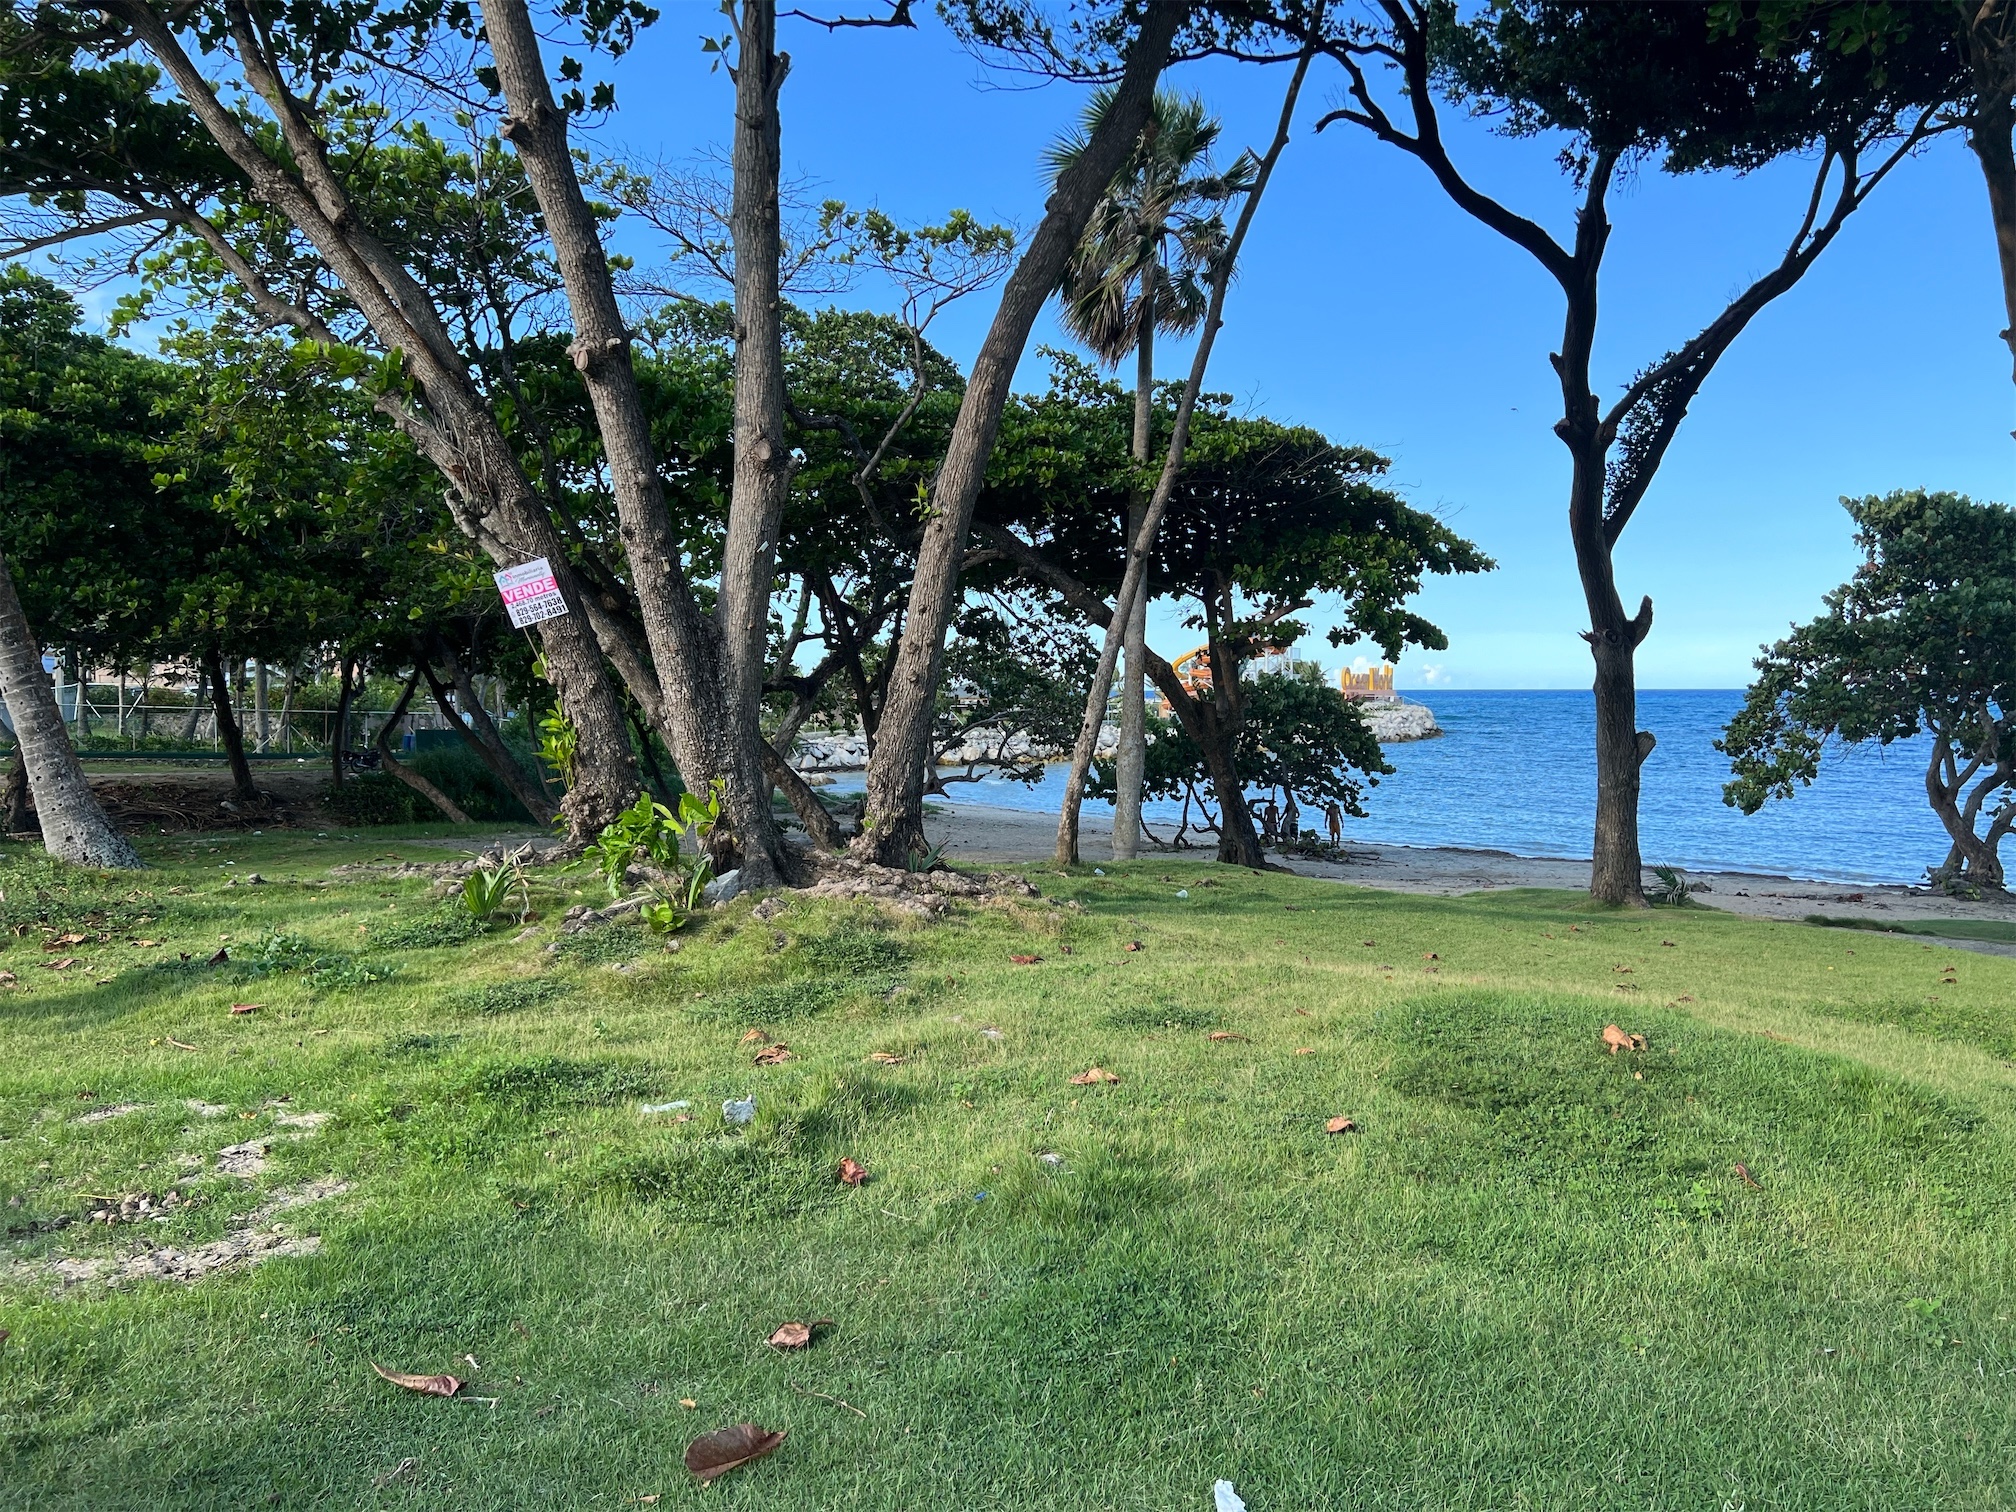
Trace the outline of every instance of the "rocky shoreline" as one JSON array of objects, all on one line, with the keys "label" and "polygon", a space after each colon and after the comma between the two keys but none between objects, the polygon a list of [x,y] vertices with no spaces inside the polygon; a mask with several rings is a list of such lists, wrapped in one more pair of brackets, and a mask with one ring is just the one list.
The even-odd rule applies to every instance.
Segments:
[{"label": "rocky shoreline", "polygon": [[[801,734],[793,749],[792,765],[803,774],[820,774],[862,771],[869,757],[865,737],[850,732],[826,732],[817,734]],[[1369,727],[1382,745],[1438,737],[1443,733],[1429,707],[1403,700],[1376,700],[1361,705]],[[1049,762],[1067,759],[1068,750],[1035,745],[1026,734],[1016,733],[1003,740],[998,730],[975,730],[966,742],[946,754],[943,765],[954,766],[1007,759]],[[1103,724],[1095,754],[1104,760],[1117,751],[1119,732],[1117,722]]]}]

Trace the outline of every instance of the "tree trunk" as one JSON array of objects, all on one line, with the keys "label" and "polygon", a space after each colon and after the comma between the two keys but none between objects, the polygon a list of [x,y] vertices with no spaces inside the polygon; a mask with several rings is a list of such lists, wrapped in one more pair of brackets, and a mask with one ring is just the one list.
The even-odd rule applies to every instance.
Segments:
[{"label": "tree trunk", "polygon": [[[1111,857],[1116,861],[1134,860],[1138,854],[1145,761],[1145,626],[1148,592],[1142,591],[1127,622],[1123,646],[1123,671]],[[1145,470],[1152,447],[1152,409],[1155,266],[1152,257],[1143,276],[1142,317],[1136,343],[1137,368],[1131,456]],[[1129,503],[1126,540],[1130,545],[1140,536],[1147,503],[1137,484]]]},{"label": "tree trunk", "polygon": [[[701,792],[716,778],[723,783],[723,807],[750,886],[776,882],[787,863],[761,775],[754,701],[744,711],[732,696],[728,669],[740,666],[707,623],[686,579],[680,547],[664,498],[648,421],[632,368],[629,336],[613,288],[607,256],[568,148],[566,120],[554,104],[537,38],[524,0],[484,0],[484,21],[510,114],[501,133],[516,149],[541,208],[561,272],[577,336],[569,352],[583,377],[605,449],[629,568],[659,686],[631,690],[662,730],[687,787]],[[760,595],[756,695],[760,697],[762,626],[767,625],[768,564],[745,556],[724,565],[719,607],[741,618]],[[739,474],[730,512],[729,540],[738,540],[738,519],[761,502],[743,498]],[[757,531],[764,552],[775,552],[773,526]],[[748,126],[738,103],[737,139]],[[770,258],[774,290],[775,241]]]},{"label": "tree trunk", "polygon": [[289,663],[284,682],[278,726],[283,751],[291,753],[292,734],[291,727],[293,704],[298,688],[300,663],[298,659]]},{"label": "tree trunk", "polygon": [[182,739],[185,747],[193,748],[198,734],[207,687],[207,674],[199,669],[188,717],[183,728]]},{"label": "tree trunk", "polygon": [[2001,337],[2016,359],[2016,147],[2012,147],[2012,135],[2016,135],[2016,105],[2012,105],[2012,89],[2016,89],[2016,57],[2002,41],[1998,30],[2008,22],[1993,5],[1979,7],[1967,29],[1970,60],[1976,84],[1974,109],[1968,122],[1969,140],[1982,169],[1986,184],[1999,262],[2006,321]]},{"label": "tree trunk", "polygon": [[353,659],[347,655],[339,655],[339,693],[331,740],[332,788],[340,788],[344,780],[348,745],[350,713],[354,694]]},{"label": "tree trunk", "polygon": [[[495,727],[475,691],[467,671],[444,639],[436,636],[433,657],[423,659],[418,669],[424,673],[438,708],[463,740],[539,825],[552,825],[559,811],[532,782],[521,767]],[[449,672],[460,710],[449,699],[449,687],[438,678],[431,663],[437,658]]]},{"label": "tree trunk", "polygon": [[5,778],[0,781],[0,833],[11,835],[25,833],[29,825],[29,787],[25,748],[17,736]]},{"label": "tree trunk", "polygon": [[256,663],[253,681],[256,739],[256,750],[263,754],[269,750],[271,742],[271,724],[269,703],[270,683],[269,668],[262,658]]},{"label": "tree trunk", "polygon": [[111,869],[138,869],[144,865],[128,841],[114,829],[92,792],[63,724],[39,650],[17,594],[5,559],[0,557],[0,698],[7,706],[46,848],[53,857],[76,864]]},{"label": "tree trunk", "polygon": [[[542,557],[551,563],[569,613],[541,623],[538,633],[546,676],[579,736],[574,782],[561,806],[574,838],[597,833],[633,800],[638,783],[620,709],[561,538],[426,291],[373,233],[330,163],[311,108],[289,90],[246,5],[224,8],[230,46],[247,82],[271,107],[285,156],[263,144],[218,95],[178,39],[169,21],[143,0],[107,0],[106,12],[129,27],[166,73],[189,108],[259,197],[296,226],[363,315],[384,351],[400,353],[414,384],[404,395],[383,395],[378,405],[448,481],[447,503],[459,527],[502,567]],[[323,342],[336,339],[313,313],[281,297],[217,228],[190,211],[182,221],[241,283],[261,315]],[[619,498],[629,483],[610,452]],[[633,569],[640,558],[630,542]]]},{"label": "tree trunk", "polygon": [[[1121,623],[1108,623],[1106,639],[1088,697],[1060,808],[1056,858],[1061,866],[1078,860],[1078,833],[1083,792],[1120,646],[1146,601],[1148,563],[1184,459],[1189,427],[1222,319],[1227,290],[1243,243],[1275,166],[1287,142],[1295,106],[1313,54],[1305,48],[1286,91],[1274,138],[1259,166],[1211,282],[1209,297],[1189,375],[1177,407],[1163,465],[1135,536],[1129,539],[1127,562],[1114,609]],[[1146,661],[1145,633],[1141,651]],[[1138,808],[1132,826],[1139,825]]]},{"label": "tree trunk", "polygon": [[235,791],[238,797],[248,802],[258,802],[259,795],[246,757],[242,730],[234,713],[228,682],[223,672],[220,653],[214,645],[204,651],[211,689],[218,733],[227,755]]},{"label": "tree trunk", "polygon": [[1016,368],[1032,328],[1092,213],[1147,122],[1155,85],[1167,60],[1174,35],[1191,8],[1181,0],[1146,7],[1110,108],[1077,160],[1060,176],[1037,229],[1008,283],[966,385],[946,454],[931,491],[930,509],[904,618],[904,632],[888,687],[867,782],[867,821],[856,847],[869,859],[897,867],[926,846],[922,823],[925,770],[947,631],[959,597],[959,572],[976,502]]},{"label": "tree trunk", "polygon": [[421,795],[454,824],[470,824],[474,821],[438,788],[422,775],[407,767],[396,758],[390,746],[391,737],[404,717],[421,675],[421,670],[416,667],[407,680],[394,708],[378,732],[375,744],[383,769],[401,783]]}]

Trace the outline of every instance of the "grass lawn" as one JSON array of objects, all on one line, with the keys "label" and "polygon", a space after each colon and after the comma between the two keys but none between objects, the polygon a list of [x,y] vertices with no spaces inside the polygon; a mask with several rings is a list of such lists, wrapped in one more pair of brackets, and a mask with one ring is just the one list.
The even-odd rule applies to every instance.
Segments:
[{"label": "grass lawn", "polygon": [[[462,941],[421,880],[328,871],[336,863],[445,858],[447,841],[404,835],[159,839],[137,884],[4,862],[0,997],[0,1507],[555,1507],[1198,1509],[1224,1476],[1257,1512],[1291,1509],[2000,1508],[2014,1504],[2016,963],[1916,940],[1678,910],[1623,916],[1556,892],[1433,899],[1153,861],[1099,875],[1029,870],[1045,897],[922,922],[801,898],[767,921],[743,898],[663,942],[615,925],[551,954],[561,898],[529,940],[509,926]],[[57,1285],[51,1266],[222,1242],[248,1212],[275,1256],[201,1279]],[[703,1488],[680,1467],[689,1437],[746,1419],[790,1434],[779,1453]],[[375,1378],[370,1365],[465,1377],[463,1401],[413,1395]],[[829,1319],[809,1350],[765,1346],[780,1323]],[[157,1205],[113,1225],[83,1215],[136,1193]],[[248,1142],[262,1172],[219,1175],[215,1152]],[[757,1068],[752,1027],[789,1044],[792,1060]],[[721,1102],[754,1092],[756,1122],[724,1132]],[[1649,1045],[1612,1058],[1598,1040],[1613,1020]],[[834,1179],[843,1156],[872,1172],[858,1190]],[[1119,1082],[1072,1086],[1094,1064]]]}]

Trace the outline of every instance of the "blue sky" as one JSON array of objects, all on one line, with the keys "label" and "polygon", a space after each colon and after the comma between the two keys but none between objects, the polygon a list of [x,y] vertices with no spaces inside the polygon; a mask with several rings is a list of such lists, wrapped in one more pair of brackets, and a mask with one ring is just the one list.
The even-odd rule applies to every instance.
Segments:
[{"label": "blue sky", "polygon": [[[1344,126],[1316,136],[1307,127],[1339,91],[1336,75],[1318,73],[1247,250],[1209,381],[1251,407],[1387,453],[1403,491],[1477,541],[1500,562],[1494,574],[1433,584],[1420,604],[1449,633],[1450,649],[1403,659],[1399,682],[1409,688],[1587,686],[1583,612],[1564,524],[1567,456],[1549,428],[1560,403],[1547,360],[1560,328],[1559,293],[1527,256],[1455,211],[1418,163]],[[1899,168],[1796,289],[1755,321],[1711,378],[1617,555],[1624,592],[1653,595],[1658,619],[1638,663],[1645,687],[1742,686],[1758,644],[1817,611],[1821,594],[1853,571],[1853,552],[1837,497],[1921,485],[2016,501],[2016,419],[1984,191],[1972,157],[1956,139]],[[785,169],[807,175],[817,192],[920,221],[957,207],[1028,229],[1042,211],[1041,150],[1081,109],[1082,92],[1062,85],[1028,88],[981,68],[921,6],[919,31],[836,33],[786,20],[780,36],[794,63],[783,93]],[[1811,166],[1794,162],[1748,177],[1639,175],[1614,194],[1598,353],[1599,398],[1710,319],[1732,292],[1775,261],[1803,206]],[[596,144],[676,160],[728,140],[732,92],[698,45],[721,21],[712,5],[675,3],[615,72],[620,104]],[[1452,152],[1475,182],[1567,237],[1574,203],[1547,142],[1506,140],[1451,117]],[[1229,145],[1265,143],[1286,71],[1204,62],[1170,75],[1224,117]],[[933,336],[954,359],[969,361],[993,312],[985,294],[946,315]],[[1185,649],[1195,636],[1160,613],[1151,636],[1165,653]],[[1046,317],[1020,373],[1026,387],[1043,381],[1036,345],[1064,340]],[[1165,377],[1185,372],[1188,353],[1171,348],[1161,364]],[[881,292],[865,286],[844,298],[873,305]]]}]

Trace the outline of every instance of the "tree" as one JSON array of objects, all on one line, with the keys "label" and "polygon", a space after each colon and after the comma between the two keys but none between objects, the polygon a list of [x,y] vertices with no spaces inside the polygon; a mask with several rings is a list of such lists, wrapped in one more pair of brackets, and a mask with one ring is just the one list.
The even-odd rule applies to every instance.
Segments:
[{"label": "tree", "polygon": [[1143,11],[1109,112],[1092,134],[1081,157],[1059,176],[1042,219],[1003,291],[995,316],[967,381],[945,455],[930,491],[929,508],[904,615],[905,633],[892,666],[878,744],[867,777],[867,813],[857,850],[868,859],[897,866],[926,848],[922,828],[925,775],[946,637],[959,599],[960,575],[977,502],[1016,368],[1037,315],[1056,285],[1100,197],[1139,137],[1177,30],[1191,10],[1188,0],[1166,0]]},{"label": "tree", "polygon": [[[1243,794],[1251,784],[1240,763],[1252,689],[1243,667],[1265,649],[1294,642],[1308,628],[1294,617],[1326,600],[1338,610],[1327,636],[1334,646],[1369,638],[1396,661],[1407,644],[1435,649],[1447,644],[1439,629],[1405,607],[1427,573],[1469,573],[1493,565],[1476,547],[1380,485],[1388,461],[1368,449],[1337,446],[1314,430],[1228,414],[1229,395],[1199,404],[1181,478],[1170,482],[1167,518],[1140,572],[1147,587],[1193,604],[1192,624],[1205,633],[1209,681],[1194,688],[1152,647],[1145,657],[1150,674],[1184,733],[1196,745],[1219,804],[1219,860],[1258,867],[1265,859]],[[1061,353],[1053,388],[1018,418],[1016,445],[984,497],[980,535],[1014,571],[1056,593],[1068,611],[1112,633],[1116,612],[1105,597],[1137,568],[1121,522],[1131,466],[1123,457],[1130,402],[1115,386]],[[1161,405],[1172,411],[1182,398],[1165,385]]]},{"label": "tree", "polygon": [[[1320,48],[1344,70],[1349,99],[1318,124],[1352,123],[1421,162],[1458,207],[1534,258],[1562,289],[1564,330],[1553,360],[1564,410],[1554,429],[1570,453],[1569,527],[1587,612],[1594,673],[1598,791],[1591,892],[1608,903],[1644,904],[1637,817],[1642,765],[1657,741],[1637,728],[1634,657],[1653,624],[1650,599],[1629,613],[1615,579],[1612,550],[1643,500],[1691,403],[1721,357],[1762,309],[1796,285],[1883,179],[1939,126],[1938,105],[1911,81],[1892,81],[1828,47],[1825,28],[1762,26],[1753,11],[1703,3],[1623,5],[1555,0],[1507,0],[1465,21],[1446,0],[1377,0],[1373,22],[1325,22],[1319,7],[1292,2],[1271,7],[1221,5],[1234,52],[1265,31]],[[1818,156],[1812,183],[1781,256],[1694,336],[1642,368],[1606,410],[1592,388],[1598,283],[1609,235],[1608,195],[1620,173],[1653,160],[1668,172],[1745,171],[1797,152]],[[1580,198],[1570,244],[1476,187],[1452,159],[1442,134],[1437,95],[1496,118],[1509,135],[1559,133],[1568,139],[1561,160]],[[1402,99],[1390,106],[1372,77],[1381,67],[1399,76]]]},{"label": "tree", "polygon": [[[259,316],[329,346],[375,345],[380,366],[373,401],[444,475],[457,524],[501,565],[543,556],[554,563],[570,613],[540,626],[547,672],[582,735],[578,782],[568,797],[575,833],[593,833],[627,806],[637,784],[620,713],[561,540],[507,446],[427,277],[421,240],[400,231],[439,232],[425,217],[399,218],[433,186],[411,174],[440,166],[438,152],[376,158],[385,173],[368,172],[384,114],[362,106],[356,88],[324,89],[359,56],[393,53],[410,34],[411,14],[376,17],[368,5],[253,8],[237,0],[162,13],[139,0],[112,5],[10,8],[5,97],[17,129],[0,156],[0,184],[64,217],[48,238],[101,231],[116,223],[167,229],[200,243],[215,277],[233,281]],[[134,76],[119,55],[137,46],[157,63],[180,99],[156,100],[151,69]],[[230,87],[243,109],[226,104],[219,87]],[[204,73],[197,55],[218,66],[217,78]]]},{"label": "tree", "polygon": [[[1158,330],[1181,335],[1195,330],[1206,314],[1208,277],[1225,251],[1227,233],[1219,206],[1250,187],[1254,164],[1245,154],[1226,175],[1212,172],[1209,159],[1222,127],[1198,99],[1160,89],[1134,151],[1101,200],[1065,273],[1060,291],[1063,326],[1109,367],[1132,354],[1136,365],[1132,458],[1145,472],[1152,450],[1154,336]],[[1137,854],[1145,747],[1144,650],[1147,600],[1143,595],[1126,623],[1115,795],[1114,860],[1130,860]],[[1111,87],[1095,91],[1079,128],[1050,152],[1057,172],[1076,162],[1114,101]],[[1129,502],[1128,537],[1139,534],[1147,502],[1146,490],[1137,485]]]},{"label": "tree", "polygon": [[[106,509],[115,524],[135,501],[114,496],[134,487],[150,493],[143,444],[150,400],[158,390],[138,362],[79,331],[77,303],[45,281],[12,267],[0,276],[0,545],[11,548],[17,539],[60,539],[69,555]],[[50,854],[80,864],[124,869],[143,865],[130,844],[113,828],[91,791],[64,726],[5,550],[0,550],[0,698],[7,706],[21,766]],[[155,596],[156,584],[132,575],[122,552],[113,551],[96,570],[70,585],[80,621],[124,641]],[[62,597],[45,578],[52,600]]]},{"label": "tree", "polygon": [[1948,856],[1930,872],[1933,882],[1960,889],[2002,889],[2005,877],[1998,846],[2016,822],[2016,510],[1954,494],[1914,490],[1844,501],[1865,558],[1850,581],[1826,596],[1826,612],[1766,649],[1756,664],[1759,675],[1717,747],[1730,756],[1733,774],[1724,801],[1749,814],[1814,782],[1828,742],[1885,745],[1929,734],[1931,750],[1924,781],[1929,803],[1952,841]]}]

